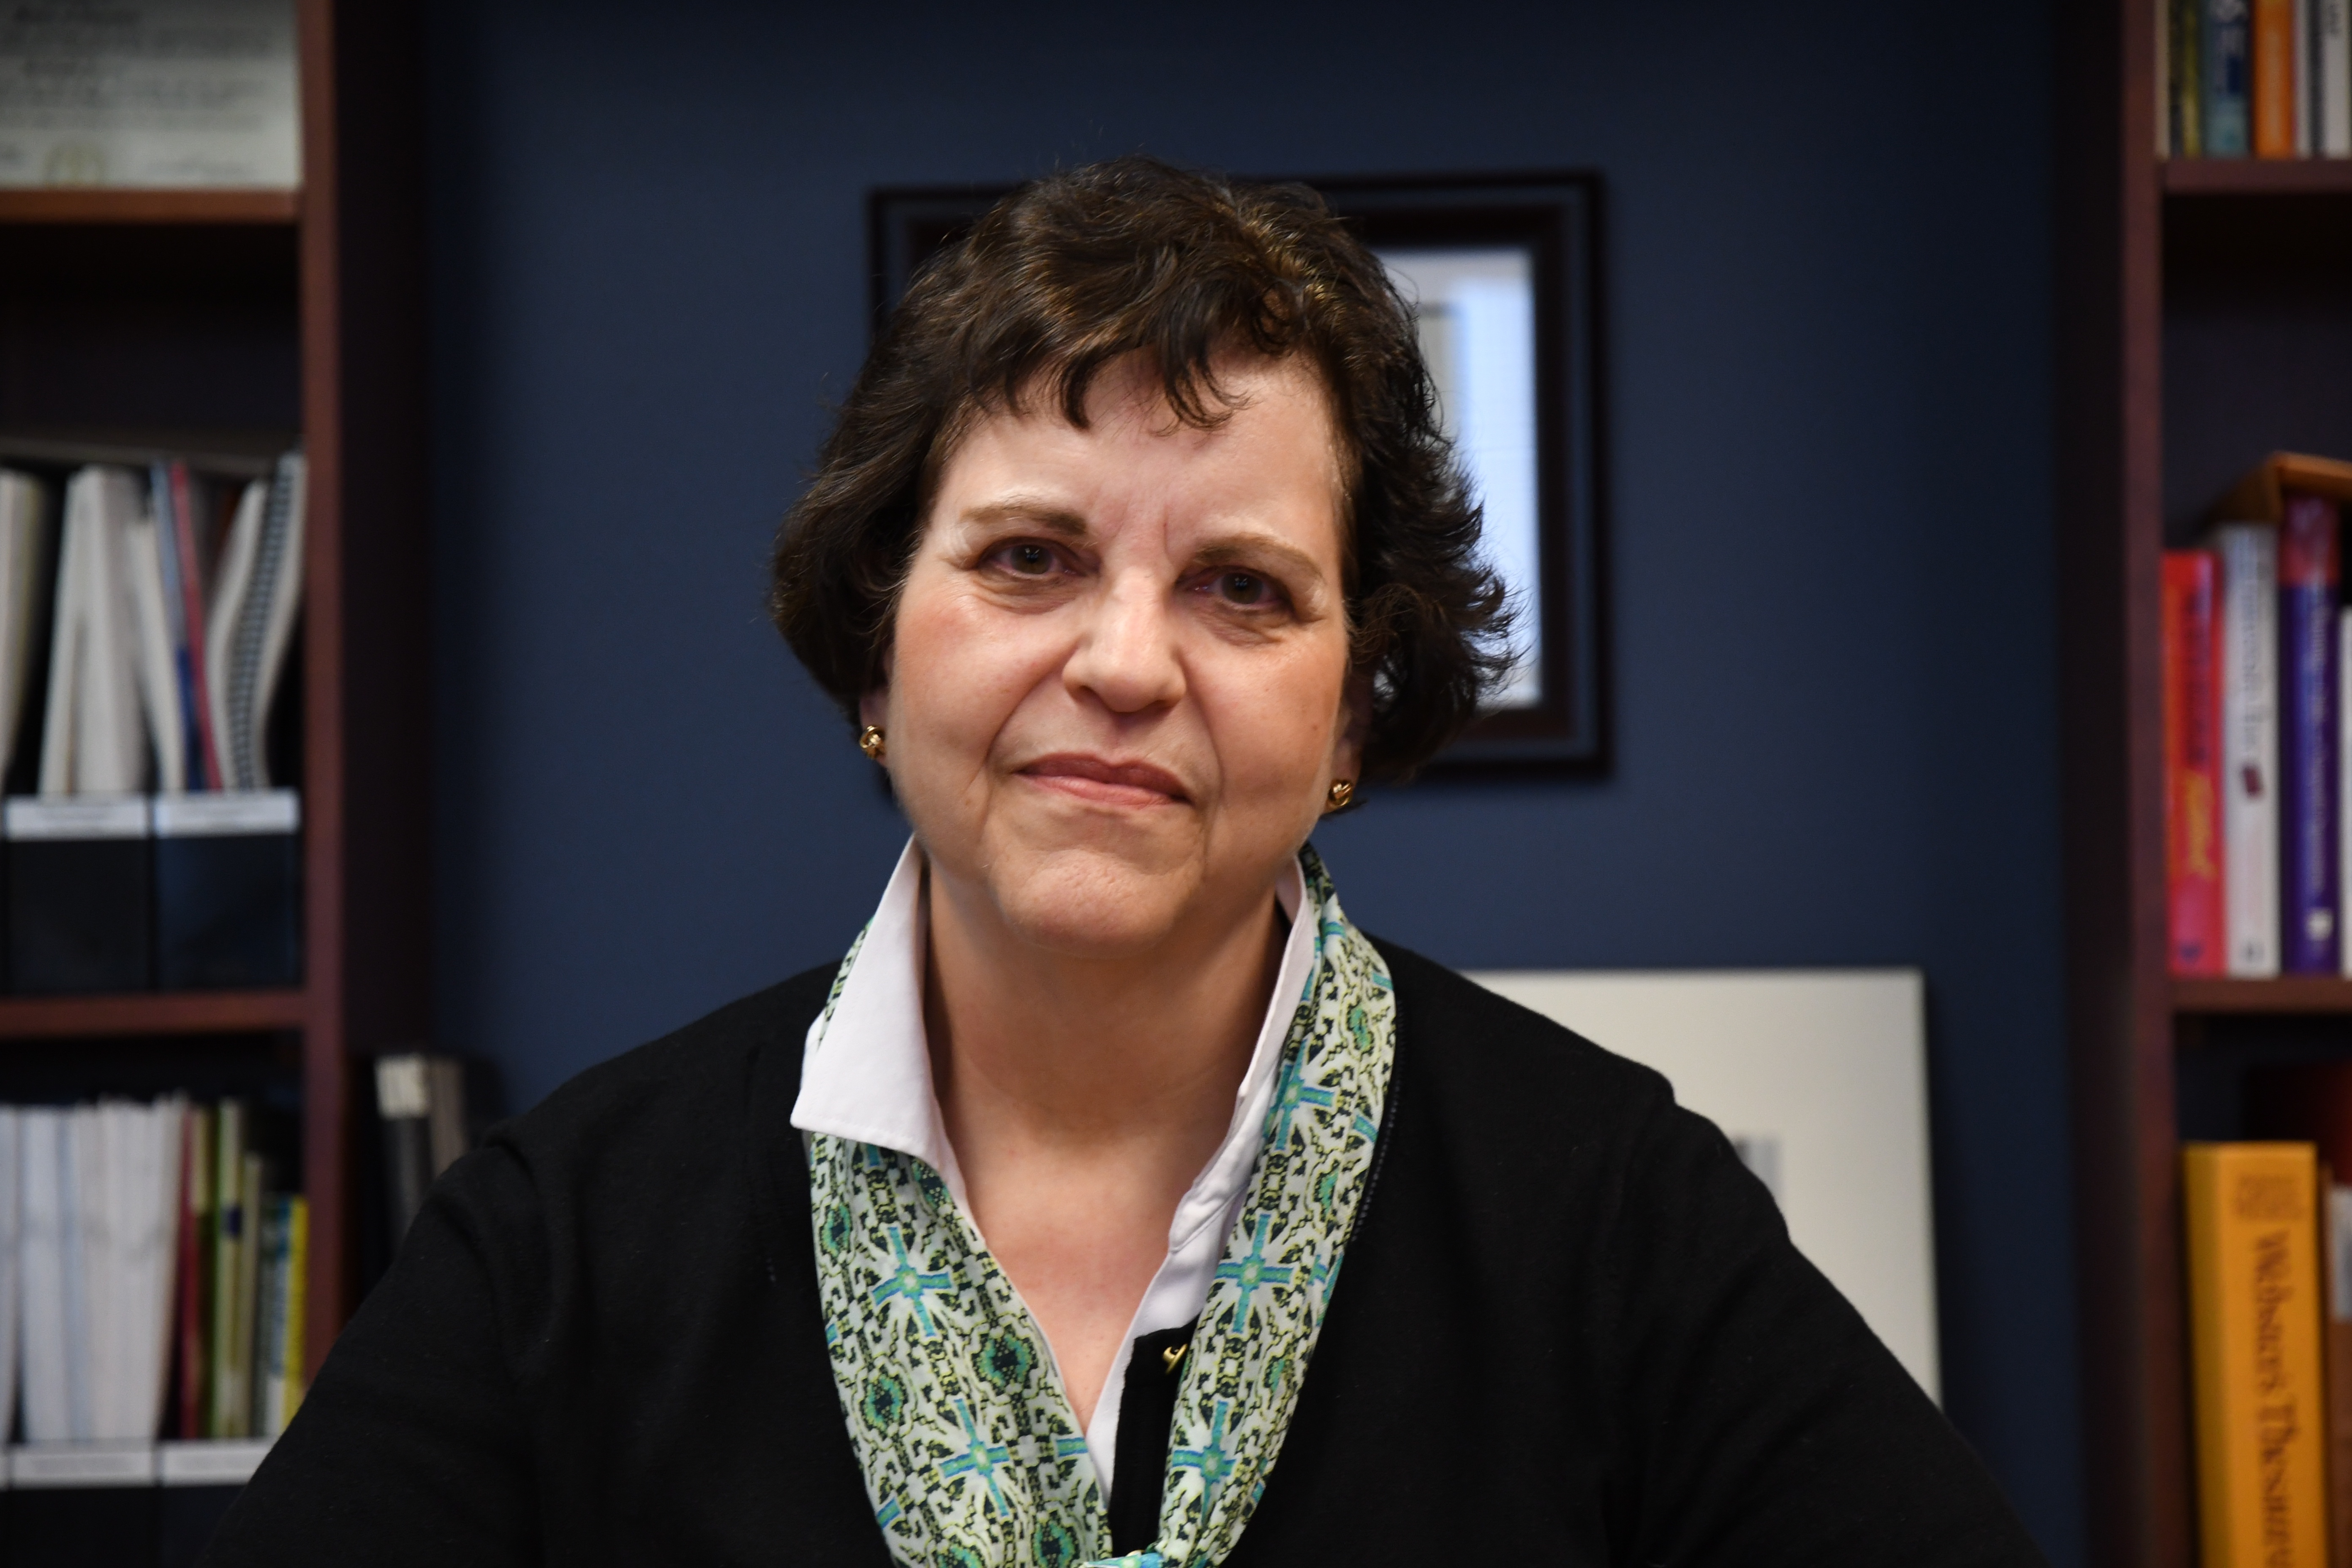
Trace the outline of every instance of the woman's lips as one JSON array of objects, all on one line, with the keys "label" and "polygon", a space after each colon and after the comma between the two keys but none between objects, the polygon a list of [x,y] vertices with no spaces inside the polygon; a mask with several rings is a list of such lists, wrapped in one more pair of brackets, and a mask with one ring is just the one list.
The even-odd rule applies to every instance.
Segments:
[{"label": "woman's lips", "polygon": [[1056,792],[1097,804],[1142,807],[1180,803],[1189,798],[1180,780],[1166,770],[1140,761],[1118,762],[1082,753],[1062,753],[1041,758],[1018,770],[1019,775]]}]

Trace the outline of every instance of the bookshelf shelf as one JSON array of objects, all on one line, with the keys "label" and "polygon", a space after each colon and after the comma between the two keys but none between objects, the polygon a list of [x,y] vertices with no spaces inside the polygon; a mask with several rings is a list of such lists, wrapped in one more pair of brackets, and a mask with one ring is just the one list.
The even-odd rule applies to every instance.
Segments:
[{"label": "bookshelf shelf", "polygon": [[0,223],[98,225],[294,225],[300,216],[301,194],[288,190],[252,190],[44,188],[0,190]]},{"label": "bookshelf shelf", "polygon": [[175,994],[40,997],[0,996],[0,1041],[116,1037],[159,1037],[299,1029],[308,1021],[308,1001],[302,990],[289,989]]},{"label": "bookshelf shelf", "polygon": [[2163,191],[2169,196],[2285,195],[2352,195],[2352,159],[2293,159],[2211,158],[2163,160],[2158,165]]},{"label": "bookshelf shelf", "polygon": [[2173,1012],[2179,1015],[2211,1016],[2265,1015],[2352,1015],[2352,979],[2324,975],[2294,975],[2266,979],[2179,978],[2171,981]]}]

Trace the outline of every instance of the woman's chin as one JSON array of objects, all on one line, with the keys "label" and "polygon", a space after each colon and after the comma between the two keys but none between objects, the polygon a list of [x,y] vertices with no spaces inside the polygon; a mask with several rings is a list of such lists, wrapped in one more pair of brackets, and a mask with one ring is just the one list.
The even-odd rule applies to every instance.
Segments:
[{"label": "woman's chin", "polygon": [[1009,931],[1028,944],[1072,957],[1108,961],[1142,956],[1166,941],[1183,922],[1184,914],[1200,892],[1199,862],[1156,863],[1092,847],[1033,857],[1017,853],[993,858],[987,876],[992,901]]}]

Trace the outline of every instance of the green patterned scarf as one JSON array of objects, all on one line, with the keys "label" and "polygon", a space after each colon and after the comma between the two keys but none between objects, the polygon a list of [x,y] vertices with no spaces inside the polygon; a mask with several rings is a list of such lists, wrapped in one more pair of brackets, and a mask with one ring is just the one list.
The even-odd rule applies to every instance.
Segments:
[{"label": "green patterned scarf", "polygon": [[[1105,1500],[1083,1435],[1038,1326],[935,1171],[899,1152],[821,1134],[810,1138],[813,1211],[828,1344],[842,1407],[877,1520],[895,1560],[908,1568],[1091,1568],[1112,1562]],[[1116,1562],[1135,1568],[1213,1568],[1237,1543],[1277,1458],[1369,1178],[1392,1062],[1395,1008],[1390,973],[1374,946],[1346,920],[1318,856],[1301,850],[1307,898],[1299,917],[1316,919],[1317,963],[1285,1042],[1253,1180],[1183,1363],[1155,1545]],[[833,987],[835,1000],[857,954],[854,946]]]}]

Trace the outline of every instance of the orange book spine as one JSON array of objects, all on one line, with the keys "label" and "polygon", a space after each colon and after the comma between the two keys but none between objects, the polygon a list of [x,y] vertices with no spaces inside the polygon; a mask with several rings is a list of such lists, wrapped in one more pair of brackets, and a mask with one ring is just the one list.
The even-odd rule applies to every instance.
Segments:
[{"label": "orange book spine", "polygon": [[2255,154],[2265,159],[2296,157],[2295,30],[2295,0],[2252,0],[2252,94]]},{"label": "orange book spine", "polygon": [[2184,1148],[2183,1167],[2202,1568],[2323,1568],[2327,1562],[2326,1402],[2323,1337],[2325,1300],[2319,1265],[2317,1161],[2313,1145],[2286,1143],[2192,1143]]}]

